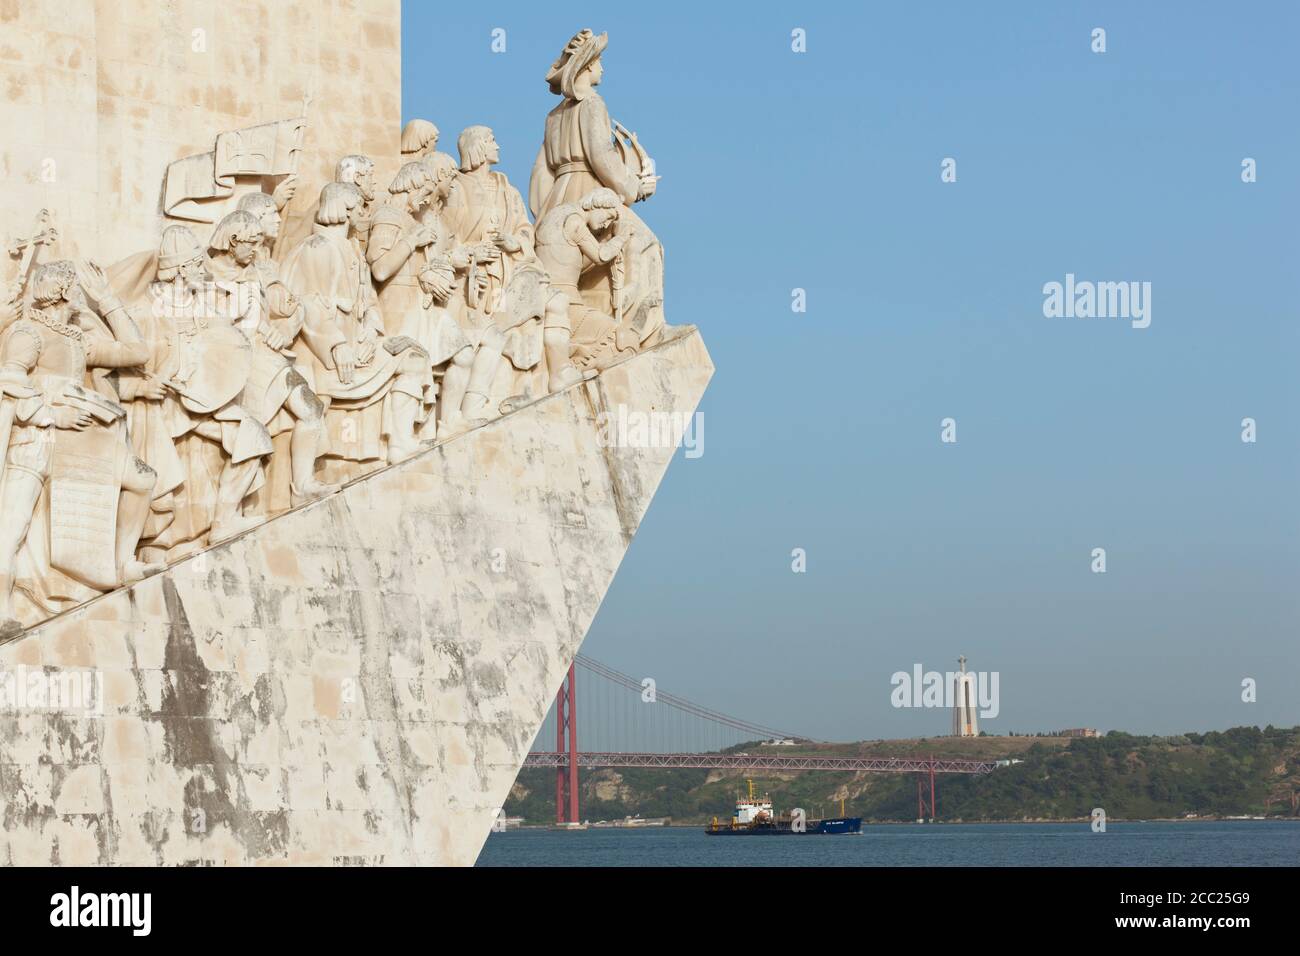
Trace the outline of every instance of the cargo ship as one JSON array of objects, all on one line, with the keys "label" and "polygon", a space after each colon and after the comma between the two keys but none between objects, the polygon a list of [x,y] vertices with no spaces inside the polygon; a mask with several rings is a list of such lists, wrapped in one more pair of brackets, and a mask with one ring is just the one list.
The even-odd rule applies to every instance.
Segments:
[{"label": "cargo ship", "polygon": [[849,817],[844,814],[844,804],[842,800],[840,817],[815,820],[801,819],[797,825],[795,814],[777,815],[770,799],[766,794],[761,799],[756,796],[752,780],[748,780],[748,795],[737,797],[734,816],[729,823],[720,823],[716,817],[705,829],[707,835],[799,835],[822,834],[858,834],[861,830],[861,817]]}]

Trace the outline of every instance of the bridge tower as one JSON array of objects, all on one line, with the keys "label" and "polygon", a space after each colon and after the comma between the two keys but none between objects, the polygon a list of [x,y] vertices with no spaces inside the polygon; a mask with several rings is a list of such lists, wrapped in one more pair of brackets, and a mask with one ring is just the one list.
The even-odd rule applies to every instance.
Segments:
[{"label": "bridge tower", "polygon": [[[571,664],[565,681],[557,692],[556,707],[556,726],[557,730],[556,749],[556,824],[579,822],[577,725],[576,716],[576,674],[575,665]],[[567,817],[565,804],[566,776],[568,796]],[[567,748],[567,769],[564,758]]]},{"label": "bridge tower", "polygon": [[929,822],[934,823],[937,818],[935,777],[936,757],[932,753],[929,757],[928,773],[929,783],[929,801],[927,806],[924,796],[924,789],[925,773],[918,774],[917,779],[918,823]]}]

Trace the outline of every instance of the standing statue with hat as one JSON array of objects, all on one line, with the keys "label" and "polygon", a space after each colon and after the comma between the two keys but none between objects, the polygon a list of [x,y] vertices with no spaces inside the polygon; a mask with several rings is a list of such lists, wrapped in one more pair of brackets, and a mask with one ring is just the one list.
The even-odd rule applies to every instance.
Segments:
[{"label": "standing statue with hat", "polygon": [[572,37],[545,76],[550,90],[563,99],[546,117],[544,136],[531,174],[529,206],[538,223],[556,207],[579,202],[601,186],[616,193],[624,205],[619,218],[630,236],[619,257],[608,267],[586,271],[578,284],[584,302],[591,308],[630,326],[637,341],[651,346],[664,329],[663,298],[663,249],[656,236],[631,207],[655,194],[658,178],[653,161],[632,132],[611,120],[606,104],[596,90],[603,76],[601,57],[609,38],[585,28]]}]

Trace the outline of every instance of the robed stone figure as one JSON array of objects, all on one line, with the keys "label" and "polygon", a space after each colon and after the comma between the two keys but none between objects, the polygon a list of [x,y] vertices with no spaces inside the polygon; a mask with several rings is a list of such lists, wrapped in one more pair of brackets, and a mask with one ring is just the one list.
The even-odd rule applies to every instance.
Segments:
[{"label": "robed stone figure", "polygon": [[606,188],[619,196],[625,207],[619,216],[630,237],[619,260],[609,269],[595,269],[584,274],[579,284],[584,302],[594,310],[633,325],[637,340],[652,345],[664,326],[663,301],[663,249],[655,235],[631,207],[655,194],[657,179],[653,163],[634,135],[612,122],[606,104],[596,90],[603,75],[602,54],[608,42],[607,34],[595,35],[585,28],[571,39],[545,76],[550,90],[563,99],[546,117],[544,136],[530,177],[529,206],[538,223],[556,207],[579,202],[598,188]]},{"label": "robed stone figure", "polygon": [[411,336],[387,336],[366,259],[354,232],[364,212],[364,198],[356,186],[333,182],[322,189],[314,235],[291,252],[284,264],[284,279],[302,301],[306,313],[299,336],[302,369],[315,393],[325,402],[331,456],[358,464],[379,459],[394,463],[420,450],[414,429],[433,378],[425,351]]}]

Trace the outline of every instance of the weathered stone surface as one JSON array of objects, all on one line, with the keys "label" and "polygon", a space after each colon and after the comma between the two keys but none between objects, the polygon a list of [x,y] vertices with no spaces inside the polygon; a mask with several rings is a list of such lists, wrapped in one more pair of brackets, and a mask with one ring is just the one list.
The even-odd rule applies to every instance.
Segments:
[{"label": "weathered stone surface", "polygon": [[0,673],[93,676],[103,714],[33,705],[0,707],[0,864],[472,864],[675,449],[610,445],[602,414],[690,415],[713,371],[698,332],[687,330],[593,380],[534,403],[148,578],[47,622],[0,648]]},{"label": "weathered stone surface", "polygon": [[[62,255],[89,255],[107,264],[128,253],[156,247],[163,226],[160,185],[171,161],[213,149],[216,133],[302,114],[304,96],[312,96],[299,190],[287,212],[302,216],[313,206],[321,186],[332,179],[334,163],[345,153],[360,152],[380,159],[382,183],[396,170],[401,119],[400,0],[323,0],[310,4],[266,2],[213,3],[199,0],[7,0],[0,7],[0,159],[6,186],[0,193],[0,237],[7,241],[28,235],[38,210],[50,208],[63,240]],[[0,278],[11,279],[16,262],[1,257]]]}]

